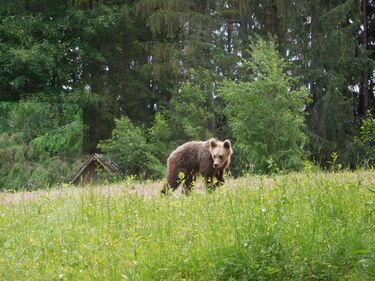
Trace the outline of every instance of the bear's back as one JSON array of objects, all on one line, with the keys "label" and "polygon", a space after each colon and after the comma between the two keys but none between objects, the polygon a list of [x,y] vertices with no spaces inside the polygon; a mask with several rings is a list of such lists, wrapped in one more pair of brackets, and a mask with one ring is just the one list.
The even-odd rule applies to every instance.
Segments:
[{"label": "bear's back", "polygon": [[170,155],[167,160],[168,165],[172,162],[177,162],[183,165],[190,166],[190,167],[199,165],[199,161],[202,156],[202,152],[204,154],[209,153],[208,148],[208,144],[207,142],[199,141],[192,141],[183,144],[175,149]]}]

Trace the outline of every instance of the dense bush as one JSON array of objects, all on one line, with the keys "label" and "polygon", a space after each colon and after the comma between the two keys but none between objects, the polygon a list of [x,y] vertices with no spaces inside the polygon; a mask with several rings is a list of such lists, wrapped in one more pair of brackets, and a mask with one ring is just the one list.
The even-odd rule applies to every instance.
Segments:
[{"label": "dense bush", "polygon": [[81,118],[81,113],[74,104],[64,103],[55,103],[40,102],[34,99],[32,100],[25,100],[18,103],[0,103],[0,107],[3,111],[0,117],[1,124],[0,129],[0,189],[18,189],[22,188],[33,189],[47,187],[57,183],[67,182],[76,169],[81,157],[82,153],[83,124]]},{"label": "dense bush", "polygon": [[125,117],[115,120],[115,127],[112,133],[112,138],[102,141],[98,146],[109,158],[117,163],[123,176],[131,176],[135,175],[143,178],[148,177],[161,177],[163,174],[163,167],[156,157],[151,152],[151,146],[146,141],[146,137],[144,131],[140,128],[136,127],[128,118]]},{"label": "dense bush", "polygon": [[307,92],[303,89],[295,89],[295,81],[286,74],[287,64],[280,56],[276,49],[275,43],[259,40],[251,46],[251,59],[244,62],[244,71],[250,73],[248,81],[242,82],[226,82],[221,92],[227,103],[226,111],[235,141],[236,153],[240,168],[244,171],[267,173],[282,170],[296,170],[302,167],[304,156],[304,145],[306,141],[306,136],[304,132],[304,109],[307,103]]},{"label": "dense bush", "polygon": [[375,119],[370,116],[368,118],[364,119],[360,128],[360,132],[359,136],[355,138],[355,144],[356,144],[358,160],[357,161],[359,165],[367,167],[373,167],[375,163]]}]

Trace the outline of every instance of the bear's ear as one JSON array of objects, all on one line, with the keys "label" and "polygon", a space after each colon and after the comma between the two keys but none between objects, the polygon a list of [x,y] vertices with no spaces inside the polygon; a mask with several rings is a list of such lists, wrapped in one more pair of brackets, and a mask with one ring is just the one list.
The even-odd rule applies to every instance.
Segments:
[{"label": "bear's ear", "polygon": [[217,146],[217,144],[215,140],[216,139],[211,139],[210,142],[210,147],[213,148]]},{"label": "bear's ear", "polygon": [[224,146],[226,149],[230,149],[231,148],[231,144],[230,140],[225,140],[224,142]]}]

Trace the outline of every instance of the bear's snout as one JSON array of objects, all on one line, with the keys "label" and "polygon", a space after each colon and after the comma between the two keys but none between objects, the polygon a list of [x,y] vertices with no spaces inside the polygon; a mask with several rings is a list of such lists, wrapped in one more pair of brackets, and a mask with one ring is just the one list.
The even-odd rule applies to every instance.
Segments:
[{"label": "bear's snout", "polygon": [[216,163],[214,163],[213,166],[213,168],[217,168],[219,165]]}]

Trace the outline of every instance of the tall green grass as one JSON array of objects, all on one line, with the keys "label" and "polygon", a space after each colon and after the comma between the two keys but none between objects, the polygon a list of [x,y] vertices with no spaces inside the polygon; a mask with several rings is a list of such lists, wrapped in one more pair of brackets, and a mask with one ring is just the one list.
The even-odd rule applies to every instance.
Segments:
[{"label": "tall green grass", "polygon": [[[54,198],[47,197],[15,204],[0,204],[0,280],[375,280],[375,194],[363,187],[363,178],[358,174],[322,174],[291,175],[272,178],[245,178],[229,181],[226,187],[212,193],[194,193],[187,197],[139,197],[125,190],[120,193],[104,195],[95,190]],[[367,184],[371,185],[374,181],[370,180]]]}]

